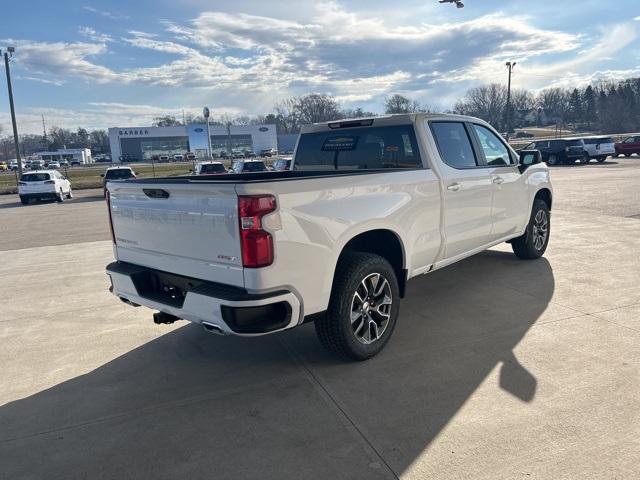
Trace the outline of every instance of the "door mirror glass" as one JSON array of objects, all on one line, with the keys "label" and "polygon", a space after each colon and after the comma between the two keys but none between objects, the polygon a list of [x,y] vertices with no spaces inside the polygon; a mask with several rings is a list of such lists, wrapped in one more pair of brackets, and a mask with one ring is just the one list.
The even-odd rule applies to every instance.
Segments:
[{"label": "door mirror glass", "polygon": [[521,171],[525,170],[529,167],[536,164],[542,163],[542,156],[540,150],[522,150],[519,152],[520,156],[520,165]]}]

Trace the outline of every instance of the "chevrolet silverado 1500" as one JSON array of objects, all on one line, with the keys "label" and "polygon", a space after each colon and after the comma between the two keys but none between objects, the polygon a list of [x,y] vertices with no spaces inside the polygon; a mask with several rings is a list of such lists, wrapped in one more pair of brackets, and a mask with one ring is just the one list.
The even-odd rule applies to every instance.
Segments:
[{"label": "chevrolet silverado 1500", "polygon": [[106,266],[114,294],[126,303],[156,309],[155,323],[170,323],[181,318],[199,324],[212,333],[252,336],[278,332],[313,320],[321,343],[330,350],[351,359],[366,359],[381,351],[393,333],[407,280],[449,265],[502,242],[509,242],[518,258],[535,259],[543,255],[549,241],[552,194],[549,172],[537,150],[515,152],[490,125],[476,118],[437,114],[407,114],[315,124],[303,128],[296,147],[291,171],[139,179],[108,183],[108,207],[116,261]]}]

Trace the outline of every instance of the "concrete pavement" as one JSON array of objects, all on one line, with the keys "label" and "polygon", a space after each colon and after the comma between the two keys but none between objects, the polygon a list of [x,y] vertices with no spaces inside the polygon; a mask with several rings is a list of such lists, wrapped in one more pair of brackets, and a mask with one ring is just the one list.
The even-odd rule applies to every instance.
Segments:
[{"label": "concrete pavement", "polygon": [[[503,478],[586,479],[637,478],[640,461],[640,243],[639,161],[620,159],[609,164],[554,169],[555,196],[551,244],[544,260],[519,262],[505,245],[409,283],[395,335],[383,353],[365,363],[343,363],[321,350],[310,324],[276,336],[253,339],[208,336],[194,325],[154,326],[148,309],[127,307],[108,294],[104,265],[112,259],[104,203],[95,201],[22,207],[0,199],[0,222],[4,252],[0,250],[0,291],[5,294],[0,323],[0,478],[314,478],[499,479]],[[63,214],[47,224],[52,209]]]}]

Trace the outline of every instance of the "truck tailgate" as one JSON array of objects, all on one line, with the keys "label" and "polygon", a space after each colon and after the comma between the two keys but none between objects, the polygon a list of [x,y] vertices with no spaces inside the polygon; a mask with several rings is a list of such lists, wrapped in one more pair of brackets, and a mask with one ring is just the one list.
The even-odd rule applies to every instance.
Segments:
[{"label": "truck tailgate", "polygon": [[235,183],[225,183],[138,183],[134,182],[110,182],[108,186],[117,260],[191,277],[242,287],[244,286]]}]

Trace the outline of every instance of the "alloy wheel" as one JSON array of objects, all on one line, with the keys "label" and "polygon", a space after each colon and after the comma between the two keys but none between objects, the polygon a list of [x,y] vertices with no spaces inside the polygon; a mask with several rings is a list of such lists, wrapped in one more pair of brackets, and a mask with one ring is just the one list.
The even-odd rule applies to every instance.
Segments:
[{"label": "alloy wheel", "polygon": [[546,212],[543,210],[539,210],[536,214],[534,218],[533,227],[532,225],[533,233],[533,243],[536,250],[540,251],[545,244],[548,234],[548,220]]},{"label": "alloy wheel", "polygon": [[390,284],[386,278],[380,273],[373,273],[366,276],[357,287],[351,303],[351,328],[357,340],[362,343],[367,345],[375,342],[380,339],[386,330],[390,319],[393,300]]}]

